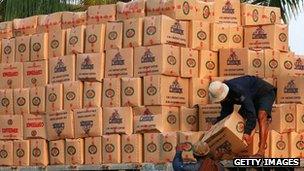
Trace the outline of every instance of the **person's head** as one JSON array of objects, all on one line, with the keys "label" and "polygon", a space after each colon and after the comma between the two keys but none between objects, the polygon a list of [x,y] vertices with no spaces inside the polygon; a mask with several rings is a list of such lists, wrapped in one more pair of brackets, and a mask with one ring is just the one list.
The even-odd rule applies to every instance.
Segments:
[{"label": "person's head", "polygon": [[209,89],[209,93],[210,101],[213,103],[215,103],[223,101],[227,96],[229,91],[229,87],[226,84],[219,81],[215,81],[211,83],[210,82]]},{"label": "person's head", "polygon": [[210,151],[210,149],[207,143],[203,142],[204,141],[200,141],[196,143],[193,146],[193,155],[199,157],[203,157],[207,155]]}]

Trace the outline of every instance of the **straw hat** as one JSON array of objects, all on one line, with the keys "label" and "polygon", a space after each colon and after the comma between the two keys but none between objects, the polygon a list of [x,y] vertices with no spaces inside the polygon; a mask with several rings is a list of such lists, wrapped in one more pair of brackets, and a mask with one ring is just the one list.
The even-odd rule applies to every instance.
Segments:
[{"label": "straw hat", "polygon": [[208,144],[202,141],[201,141],[197,142],[197,143],[193,145],[193,154],[197,156],[203,156],[207,155],[210,151]]},{"label": "straw hat", "polygon": [[219,81],[215,81],[211,83],[209,87],[209,96],[212,103],[220,102],[221,101],[225,99],[228,94],[229,90],[229,88],[226,84]]}]

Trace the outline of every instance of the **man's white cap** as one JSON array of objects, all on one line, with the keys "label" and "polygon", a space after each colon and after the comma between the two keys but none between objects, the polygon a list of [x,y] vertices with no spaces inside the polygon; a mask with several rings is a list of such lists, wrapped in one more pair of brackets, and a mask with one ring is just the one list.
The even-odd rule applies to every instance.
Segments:
[{"label": "man's white cap", "polygon": [[209,93],[210,101],[213,103],[219,102],[225,99],[228,94],[229,90],[229,88],[226,84],[219,81],[216,81],[212,82],[209,86]]}]

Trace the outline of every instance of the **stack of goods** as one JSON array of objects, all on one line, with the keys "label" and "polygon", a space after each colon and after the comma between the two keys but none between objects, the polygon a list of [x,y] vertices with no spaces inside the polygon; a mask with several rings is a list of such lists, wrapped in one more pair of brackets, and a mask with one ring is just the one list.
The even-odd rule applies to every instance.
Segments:
[{"label": "stack of goods", "polygon": [[[304,97],[304,89],[299,86],[304,82],[303,75],[302,58],[296,58],[294,54],[288,51],[288,27],[280,23],[280,10],[276,8],[240,4],[239,0],[217,0],[213,2],[206,2],[198,0],[136,0],[131,2],[107,5],[91,6],[84,12],[60,12],[47,15],[36,16],[0,23],[1,52],[0,75],[0,140],[1,147],[0,165],[13,166],[42,165],[77,165],[86,164],[137,163],[147,162],[152,163],[171,162],[175,153],[175,146],[179,143],[188,143],[188,150],[183,153],[183,158],[187,161],[195,161],[191,149],[192,145],[203,137],[205,131],[209,130],[220,111],[220,104],[209,104],[208,93],[209,83],[214,80],[223,80],[246,74],[260,76],[278,86],[278,103],[288,103],[276,105],[274,109],[274,124],[270,136],[269,156],[274,157],[298,157],[304,150],[297,145],[302,141],[301,132],[304,128],[302,121],[304,106],[289,103],[301,103]],[[226,148],[231,143],[239,143],[240,147],[245,144],[239,141],[243,130],[243,120],[237,115],[233,115],[220,125],[228,130],[225,134],[233,133],[233,138],[216,144],[217,148]],[[284,151],[277,148],[276,143],[284,143]],[[237,122],[238,126],[227,124],[228,121],[233,123]],[[283,79],[277,77],[285,75]]]}]

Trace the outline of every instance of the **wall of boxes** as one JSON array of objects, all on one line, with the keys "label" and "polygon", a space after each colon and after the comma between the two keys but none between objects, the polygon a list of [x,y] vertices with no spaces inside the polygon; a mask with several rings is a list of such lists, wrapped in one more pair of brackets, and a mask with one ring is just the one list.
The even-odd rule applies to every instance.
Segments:
[{"label": "wall of boxes", "polygon": [[[60,12],[47,15],[34,16],[0,23],[1,52],[0,77],[0,152],[0,165],[18,166],[37,165],[61,165],[125,163],[135,163],[150,162],[154,163],[169,162],[173,159],[176,143],[189,143],[189,150],[183,153],[184,159],[188,161],[194,160],[191,150],[191,144],[199,140],[211,126],[220,111],[220,104],[209,104],[208,95],[208,88],[210,81],[227,79],[242,75],[258,75],[278,87],[277,103],[274,108],[272,129],[267,149],[269,157],[303,157],[304,105],[294,103],[304,103],[304,83],[302,58],[289,51],[288,44],[288,26],[281,23],[280,10],[276,8],[240,4],[239,0],[219,0],[207,2],[198,0],[136,0],[131,2],[108,5],[90,6],[86,12]],[[252,153],[256,151],[257,143],[250,147]]]}]

